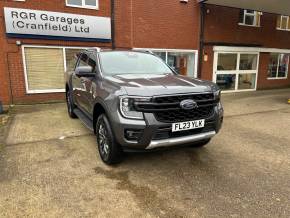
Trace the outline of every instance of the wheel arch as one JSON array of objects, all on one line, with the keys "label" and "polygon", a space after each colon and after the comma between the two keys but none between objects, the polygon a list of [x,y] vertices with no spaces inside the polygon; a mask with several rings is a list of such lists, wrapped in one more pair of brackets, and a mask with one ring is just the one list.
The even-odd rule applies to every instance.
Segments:
[{"label": "wheel arch", "polygon": [[93,121],[94,133],[96,133],[96,125],[95,125],[97,121],[99,116],[102,114],[106,114],[106,115],[110,121],[110,118],[108,116],[107,109],[105,105],[105,104],[100,101],[97,101],[94,106],[93,111]]}]

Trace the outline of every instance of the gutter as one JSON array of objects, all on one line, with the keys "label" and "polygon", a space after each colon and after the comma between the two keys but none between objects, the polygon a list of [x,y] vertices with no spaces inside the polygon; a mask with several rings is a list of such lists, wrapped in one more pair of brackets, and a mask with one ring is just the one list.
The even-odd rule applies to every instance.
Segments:
[{"label": "gutter", "polygon": [[13,89],[12,81],[11,72],[9,59],[9,55],[10,53],[14,54],[12,53],[16,54],[18,52],[8,52],[6,53],[7,69],[8,73],[9,85],[10,103],[9,102],[10,106],[12,104],[13,106],[14,102]]},{"label": "gutter", "polygon": [[111,37],[112,49],[115,49],[116,48],[115,41],[115,0],[111,0]]},{"label": "gutter", "polygon": [[199,55],[198,72],[198,78],[202,77],[201,76],[202,68],[203,59],[204,43],[204,33],[205,15],[205,4],[203,3],[205,0],[201,1],[200,2],[200,25],[199,46]]}]

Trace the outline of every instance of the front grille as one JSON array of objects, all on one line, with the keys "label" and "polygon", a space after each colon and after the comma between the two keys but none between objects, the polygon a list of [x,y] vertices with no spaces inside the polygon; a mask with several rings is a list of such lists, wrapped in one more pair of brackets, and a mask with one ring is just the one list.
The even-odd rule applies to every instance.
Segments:
[{"label": "front grille", "polygon": [[[178,95],[174,96],[158,96],[153,98],[152,102],[149,102],[135,103],[135,110],[143,112],[153,113],[156,119],[161,122],[168,123],[180,122],[194,120],[202,119],[206,119],[212,116],[214,112],[214,107],[218,103],[215,101],[213,93],[207,93],[203,94]],[[180,108],[180,102],[187,99],[191,99],[197,102],[198,108],[190,110],[185,110]]]},{"label": "front grille", "polygon": [[156,97],[154,98],[154,102],[159,103],[170,103],[179,102],[183,100],[190,99],[197,101],[204,101],[213,100],[214,98],[213,93],[206,93],[204,94],[198,94],[184,95],[168,96]]},{"label": "front grille", "polygon": [[199,108],[191,110],[181,110],[183,109],[175,110],[171,110],[167,111],[159,112],[154,113],[156,119],[161,122],[170,123],[179,122],[196,120],[201,119],[205,119],[211,116],[212,116],[214,110],[213,107],[202,107],[200,108]]}]

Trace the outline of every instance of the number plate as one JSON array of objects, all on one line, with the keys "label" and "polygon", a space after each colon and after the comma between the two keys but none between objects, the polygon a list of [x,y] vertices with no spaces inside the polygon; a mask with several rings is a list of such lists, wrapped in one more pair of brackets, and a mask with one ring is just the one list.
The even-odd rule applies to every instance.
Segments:
[{"label": "number plate", "polygon": [[182,131],[187,130],[201,128],[203,128],[205,124],[205,120],[204,119],[202,120],[189,121],[185,122],[175,123],[172,124],[172,132]]}]

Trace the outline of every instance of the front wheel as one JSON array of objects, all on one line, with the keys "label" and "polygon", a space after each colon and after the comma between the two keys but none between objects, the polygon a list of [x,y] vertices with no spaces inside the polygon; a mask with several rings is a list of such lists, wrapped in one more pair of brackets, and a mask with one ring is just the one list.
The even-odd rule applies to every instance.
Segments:
[{"label": "front wheel", "polygon": [[103,114],[99,116],[99,117],[96,124],[96,133],[98,148],[100,156],[104,163],[108,164],[109,165],[115,164],[121,162],[122,158],[122,154],[123,154],[121,146],[116,143],[115,140],[109,121],[105,114]]}]

